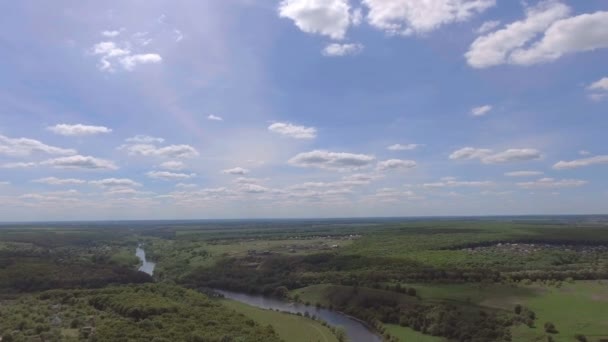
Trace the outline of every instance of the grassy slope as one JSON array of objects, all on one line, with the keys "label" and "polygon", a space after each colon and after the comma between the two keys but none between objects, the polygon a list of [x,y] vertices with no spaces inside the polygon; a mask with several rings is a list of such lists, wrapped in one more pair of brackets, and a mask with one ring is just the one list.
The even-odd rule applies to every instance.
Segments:
[{"label": "grassy slope", "polygon": [[293,342],[308,342],[312,341],[331,342],[337,342],[337,339],[328,328],[317,322],[304,317],[256,308],[236,301],[228,300],[221,301],[225,306],[245,315],[250,318],[263,325],[272,325],[279,336],[286,341]]}]

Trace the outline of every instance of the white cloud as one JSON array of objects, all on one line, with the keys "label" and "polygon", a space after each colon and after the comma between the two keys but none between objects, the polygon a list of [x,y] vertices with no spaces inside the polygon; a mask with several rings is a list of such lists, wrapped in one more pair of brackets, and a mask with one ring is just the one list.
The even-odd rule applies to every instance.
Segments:
[{"label": "white cloud", "polygon": [[355,185],[366,185],[371,183],[374,181],[383,177],[383,175],[373,173],[375,174],[354,174],[342,177],[342,181],[341,182],[342,184],[350,186]]},{"label": "white cloud", "polygon": [[119,29],[121,30],[105,30],[100,33],[105,37],[107,37],[111,38],[119,36],[124,29],[124,28]]},{"label": "white cloud", "polygon": [[291,19],[300,30],[307,33],[319,34],[327,36],[333,39],[343,39],[351,22],[350,6],[348,0],[283,0],[279,5],[278,11],[280,17]]},{"label": "white cloud", "polygon": [[53,177],[45,177],[47,178],[35,179],[37,180],[32,180],[32,182],[45,184],[52,185],[75,185],[82,184],[86,183],[86,181],[79,179],[70,178],[64,179]]},{"label": "white cloud", "polygon": [[543,175],[543,172],[537,171],[513,171],[511,172],[507,172],[506,171],[505,176],[512,177],[530,177]]},{"label": "white cloud", "polygon": [[521,47],[551,26],[554,22],[567,16],[570,12],[569,7],[556,1],[542,1],[535,7],[526,8],[526,18],[522,20],[514,22],[499,30],[477,38],[471,45],[469,50],[465,55],[469,64],[476,68],[484,68],[509,62],[510,55],[515,50]]},{"label": "white cloud", "polygon": [[466,147],[461,149],[457,150],[450,154],[449,159],[456,160],[463,160],[480,159],[485,157],[491,154],[493,150],[487,149],[483,149],[470,147]]},{"label": "white cloud", "polygon": [[193,173],[188,174],[184,173],[177,173],[165,171],[151,171],[146,174],[146,175],[151,178],[164,180],[168,181],[179,180],[189,179],[194,177],[197,175]]},{"label": "white cloud", "polygon": [[223,121],[223,118],[221,117],[210,114],[210,116],[209,114],[207,118],[208,120],[217,121]]},{"label": "white cloud", "polygon": [[35,153],[44,153],[54,155],[68,155],[75,154],[78,152],[73,149],[66,149],[47,145],[37,140],[25,138],[10,138],[0,134],[0,155],[17,156],[28,156]]},{"label": "white cloud", "polygon": [[284,123],[278,122],[270,125],[268,128],[269,131],[280,134],[286,136],[298,139],[314,139],[316,136],[316,128],[294,125],[290,123]]},{"label": "white cloud", "polygon": [[180,30],[176,29],[174,29],[173,32],[175,36],[175,42],[179,42],[183,40],[184,36]]},{"label": "white cloud", "polygon": [[508,149],[508,150],[482,158],[482,162],[486,164],[490,164],[503,163],[524,161],[541,159],[542,155],[538,150],[534,149]]},{"label": "white cloud", "polygon": [[409,169],[414,168],[418,165],[415,161],[411,160],[390,159],[388,160],[378,162],[377,169],[381,171],[401,169]]},{"label": "white cloud", "polygon": [[111,133],[112,129],[102,126],[97,126],[78,124],[58,124],[54,126],[47,127],[47,129],[57,134],[67,136],[80,136],[93,135],[107,133]]},{"label": "white cloud", "polygon": [[110,41],[100,42],[94,45],[92,49],[92,54],[100,56],[100,63],[98,66],[101,71],[115,71],[113,63],[117,61],[124,69],[130,71],[134,69],[137,65],[142,64],[159,63],[162,61],[162,57],[156,53],[132,53],[127,44],[123,47],[118,46],[115,42]]},{"label": "white cloud", "polygon": [[423,1],[417,0],[363,0],[362,3],[369,8],[369,12],[366,18],[369,24],[390,34],[410,35],[411,34],[424,34],[435,30],[444,25],[456,22],[463,22],[468,20],[475,15],[483,12],[491,7],[495,6],[495,0],[427,0]]},{"label": "white cloud", "polygon": [[47,160],[40,163],[40,165],[49,166],[56,168],[71,169],[104,169],[113,170],[118,169],[114,162],[89,156],[75,155],[73,156],[63,157],[52,159]]},{"label": "white cloud", "polygon": [[24,168],[29,168],[37,166],[37,164],[33,162],[14,162],[12,163],[6,163],[1,165],[0,167],[3,168],[11,169]]},{"label": "white cloud", "polygon": [[240,167],[236,167],[234,168],[222,170],[222,173],[226,174],[237,175],[244,175],[249,173],[250,171],[250,170]]},{"label": "white cloud", "polygon": [[183,162],[179,161],[168,161],[161,163],[159,167],[164,169],[176,171],[181,170],[185,168],[185,164]]},{"label": "white cloud", "polygon": [[446,177],[441,179],[441,181],[432,183],[426,183],[422,184],[422,187],[429,188],[440,188],[469,187],[485,187],[494,185],[494,183],[490,181],[459,181],[452,177]]},{"label": "white cloud", "polygon": [[166,140],[165,139],[161,138],[144,135],[136,135],[136,136],[126,139],[126,142],[131,143],[140,143],[147,144],[158,143],[162,143]]},{"label": "white cloud", "polygon": [[601,155],[597,156],[569,161],[560,161],[553,166],[553,168],[559,170],[566,169],[570,169],[584,167],[601,164],[608,164],[608,155]]},{"label": "white cloud", "polygon": [[414,150],[423,145],[417,144],[395,144],[388,146],[387,149],[393,151],[397,151]]},{"label": "white cloud", "polygon": [[589,97],[593,100],[599,101],[608,98],[608,77],[604,77],[599,80],[593,83],[587,88],[590,92]]},{"label": "white cloud", "polygon": [[8,181],[0,181],[0,186],[4,186],[12,184]]},{"label": "white cloud", "polygon": [[334,57],[359,54],[362,51],[364,47],[361,43],[346,43],[342,44],[338,43],[331,43],[326,46],[322,51],[322,55],[330,57]]},{"label": "white cloud", "polygon": [[455,160],[467,160],[478,159],[485,164],[493,164],[515,162],[541,159],[542,155],[538,150],[529,148],[521,149],[509,149],[502,152],[496,153],[489,149],[482,149],[470,147],[466,147],[455,151],[449,156],[450,159]]},{"label": "white cloud", "polygon": [[500,25],[500,21],[495,20],[493,21],[487,21],[483,23],[480,27],[475,30],[476,33],[479,34],[483,34],[487,32],[491,31],[498,27]]},{"label": "white cloud", "polygon": [[[502,29],[477,38],[472,44],[466,55],[469,65],[478,68],[483,68],[503,64],[528,65],[553,61],[565,55],[578,52],[591,51],[608,47],[608,12],[598,12],[569,17],[570,11],[569,7],[557,1],[542,1],[538,5],[526,9],[526,18],[512,23]],[[539,39],[532,43],[541,33],[543,35]]]},{"label": "white cloud", "polygon": [[587,181],[574,179],[565,179],[557,180],[553,178],[543,178],[536,181],[531,182],[527,182],[517,183],[518,186],[525,189],[553,189],[558,188],[577,187],[582,186],[588,183]]},{"label": "white cloud", "polygon": [[608,91],[608,77],[604,77],[599,80],[591,84],[588,88],[589,90],[593,90]]},{"label": "white cloud", "polygon": [[101,58],[109,58],[122,56],[129,55],[131,52],[127,49],[121,48],[117,46],[117,44],[111,41],[106,41],[104,42],[100,42],[94,45],[92,50],[93,54],[100,55],[104,56]]},{"label": "white cloud", "polygon": [[325,169],[342,171],[353,170],[368,166],[375,160],[375,157],[371,155],[346,153],[342,152],[333,152],[322,150],[315,150],[310,152],[300,153],[289,160],[288,163],[294,166],[303,167],[313,167]]},{"label": "white cloud", "polygon": [[141,186],[141,184],[130,179],[124,178],[109,178],[105,179],[99,180],[89,182],[90,184],[98,186],[111,188],[118,187],[122,188],[129,187],[137,187]]},{"label": "white cloud", "polygon": [[189,145],[171,145],[163,147],[158,147],[154,145],[150,144],[135,144],[133,145],[129,145],[121,146],[121,149],[125,149],[129,155],[133,155],[150,156],[172,158],[190,158],[195,157],[199,155],[198,151]]},{"label": "white cloud", "polygon": [[490,105],[482,105],[484,106],[480,106],[472,108],[471,112],[471,116],[472,115],[477,117],[484,116],[491,111],[493,107]]},{"label": "white cloud", "polygon": [[511,64],[528,65],[556,60],[564,55],[579,52],[591,51],[603,48],[608,48],[608,12],[598,12],[591,14],[584,14],[560,20],[552,24],[544,34],[543,38],[527,49],[523,48],[515,50],[510,56]]},{"label": "white cloud", "polygon": [[145,54],[138,54],[126,56],[120,59],[120,62],[125,69],[130,71],[134,69],[137,65],[142,64],[154,64],[162,62],[162,58],[159,54],[153,53],[147,53]]}]

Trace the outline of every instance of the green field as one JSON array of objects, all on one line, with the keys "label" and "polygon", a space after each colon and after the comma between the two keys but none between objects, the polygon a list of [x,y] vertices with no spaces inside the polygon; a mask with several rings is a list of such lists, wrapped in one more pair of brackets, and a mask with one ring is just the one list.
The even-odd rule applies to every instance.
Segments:
[{"label": "green field", "polygon": [[254,320],[261,325],[272,325],[279,336],[286,341],[301,342],[338,342],[337,338],[327,327],[316,321],[301,316],[256,308],[245,304],[230,300],[222,300],[223,305]]}]

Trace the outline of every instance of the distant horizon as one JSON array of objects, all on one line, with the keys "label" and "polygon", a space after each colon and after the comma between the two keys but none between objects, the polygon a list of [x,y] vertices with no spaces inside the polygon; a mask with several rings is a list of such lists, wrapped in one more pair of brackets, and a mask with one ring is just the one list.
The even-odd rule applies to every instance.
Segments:
[{"label": "distant horizon", "polygon": [[354,221],[361,220],[387,220],[396,221],[403,220],[436,219],[440,220],[449,219],[462,220],[471,219],[516,218],[569,218],[592,217],[604,217],[608,218],[608,214],[523,214],[519,215],[466,215],[410,216],[396,216],[342,217],[300,217],[282,218],[278,217],[274,218],[212,218],[190,219],[122,219],[112,220],[108,219],[94,220],[67,220],[13,221],[0,221],[0,226],[14,224],[61,224],[65,223],[69,224],[88,223],[128,223],[132,222],[139,223],[172,222],[194,223],[201,222],[241,222],[256,221],[260,222],[267,221],[329,221],[350,220]]}]

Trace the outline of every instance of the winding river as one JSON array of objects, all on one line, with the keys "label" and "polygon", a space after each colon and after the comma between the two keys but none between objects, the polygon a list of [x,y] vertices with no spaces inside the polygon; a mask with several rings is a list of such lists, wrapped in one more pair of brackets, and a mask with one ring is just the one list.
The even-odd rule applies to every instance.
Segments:
[{"label": "winding river", "polygon": [[154,272],[155,266],[156,268],[156,263],[147,260],[145,250],[144,250],[141,246],[141,245],[136,248],[136,252],[135,254],[140,260],[142,264],[141,265],[138,269],[139,271],[144,272],[152,276]]},{"label": "winding river", "polygon": [[[313,315],[325,321],[330,325],[344,328],[350,342],[382,342],[381,337],[368,328],[365,324],[355,319],[341,313],[330,310],[296,303],[286,302],[273,298],[221,290],[216,290],[227,298],[241,302],[259,308],[276,310],[285,312],[305,314]],[[147,260],[145,251],[140,244],[136,249],[135,255],[139,258],[142,263],[138,270],[153,276],[156,263]]]},{"label": "winding river", "polygon": [[348,316],[338,312],[326,309],[295,303],[287,302],[272,298],[257,295],[253,295],[221,290],[216,290],[227,298],[260,308],[277,310],[286,312],[303,314],[307,312],[310,316],[314,315],[333,326],[338,326],[344,328],[350,342],[382,342],[381,337],[376,334],[361,322]]}]

